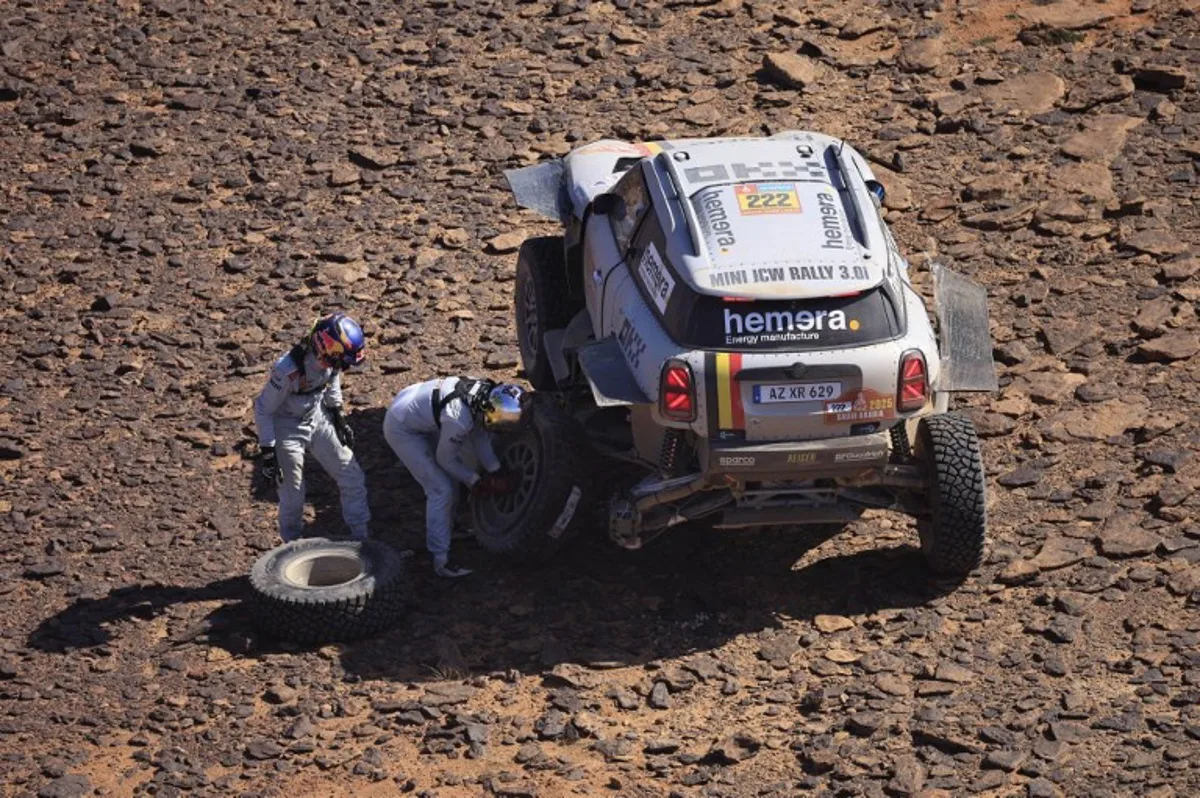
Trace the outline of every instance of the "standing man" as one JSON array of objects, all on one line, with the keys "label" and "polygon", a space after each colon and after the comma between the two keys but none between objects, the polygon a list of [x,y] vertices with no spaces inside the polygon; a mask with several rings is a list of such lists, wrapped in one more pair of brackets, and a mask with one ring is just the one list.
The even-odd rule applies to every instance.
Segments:
[{"label": "standing man", "polygon": [[[519,426],[530,396],[519,386],[463,377],[435,379],[409,386],[396,395],[386,414],[383,427],[385,439],[426,493],[426,545],[432,555],[435,574],[443,577],[455,578],[469,575],[472,571],[449,564],[449,558],[457,484],[463,483],[473,490],[492,493],[506,493],[516,487],[504,472],[492,446],[490,431]],[[471,451],[488,474],[481,476],[462,459],[464,451]]]},{"label": "standing man", "polygon": [[365,338],[360,325],[342,312],[319,317],[303,340],[275,362],[268,381],[253,404],[260,449],[260,471],[267,480],[279,486],[279,532],[285,543],[302,537],[305,494],[304,469],[305,453],[309,450],[338,485],[344,521],[354,539],[367,539],[370,516],[364,474],[353,453],[354,435],[344,416],[340,372],[365,360]]}]

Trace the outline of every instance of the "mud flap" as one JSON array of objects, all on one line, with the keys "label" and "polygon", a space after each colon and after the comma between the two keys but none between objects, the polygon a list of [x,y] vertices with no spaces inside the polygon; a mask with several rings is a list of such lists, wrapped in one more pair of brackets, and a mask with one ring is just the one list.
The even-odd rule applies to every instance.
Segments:
[{"label": "mud flap", "polygon": [[987,392],[999,390],[993,359],[993,348],[989,330],[986,288],[936,262],[932,269],[939,342],[942,363],[935,387],[936,392]]},{"label": "mud flap", "polygon": [[650,399],[638,385],[634,376],[630,370],[615,336],[611,335],[580,348],[578,355],[584,374],[587,379],[598,407],[618,406],[650,403]]},{"label": "mud flap", "polygon": [[518,169],[506,170],[504,175],[519,207],[525,208],[566,225],[571,217],[571,206],[563,180],[564,164],[560,159],[550,161]]}]

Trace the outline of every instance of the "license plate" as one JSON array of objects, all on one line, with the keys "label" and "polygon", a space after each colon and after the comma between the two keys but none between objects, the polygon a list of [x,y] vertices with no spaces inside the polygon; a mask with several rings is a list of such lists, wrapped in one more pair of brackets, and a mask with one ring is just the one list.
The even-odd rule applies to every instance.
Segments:
[{"label": "license plate", "polygon": [[758,404],[821,401],[829,400],[842,394],[842,384],[838,382],[822,382],[820,383],[801,383],[767,384],[753,386],[753,403]]}]

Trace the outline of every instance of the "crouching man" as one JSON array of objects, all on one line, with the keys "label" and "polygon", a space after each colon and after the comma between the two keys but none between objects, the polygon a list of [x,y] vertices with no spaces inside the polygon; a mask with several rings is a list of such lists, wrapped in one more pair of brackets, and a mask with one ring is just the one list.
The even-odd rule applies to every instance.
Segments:
[{"label": "crouching man", "polygon": [[276,361],[266,384],[253,404],[260,449],[260,472],[268,481],[278,485],[279,503],[278,529],[284,542],[302,537],[305,496],[304,465],[306,452],[311,452],[338,485],[344,520],[353,539],[366,539],[370,517],[364,474],[353,453],[354,435],[344,416],[340,373],[365,359],[365,339],[360,325],[341,312],[318,318],[305,338]]},{"label": "crouching man", "polygon": [[[520,426],[530,397],[520,386],[462,377],[451,377],[430,380],[407,387],[396,396],[386,414],[383,427],[385,438],[400,460],[426,493],[426,545],[433,558],[434,571],[439,576],[453,578],[469,575],[472,571],[451,565],[449,558],[457,487],[460,482],[476,492],[507,493],[516,487],[504,472],[492,446],[491,431]],[[464,461],[464,452],[472,453],[487,472],[483,476]]]}]

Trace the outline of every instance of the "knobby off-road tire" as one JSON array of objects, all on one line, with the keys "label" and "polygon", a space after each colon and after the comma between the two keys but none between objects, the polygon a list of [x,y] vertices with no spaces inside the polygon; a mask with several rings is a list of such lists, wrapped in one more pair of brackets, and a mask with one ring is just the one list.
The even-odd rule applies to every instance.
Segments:
[{"label": "knobby off-road tire", "polygon": [[472,495],[471,500],[473,533],[480,546],[491,553],[526,561],[541,560],[553,554],[582,527],[588,509],[585,505],[591,495],[586,446],[580,425],[556,405],[551,398],[539,395],[530,411],[531,419],[518,433],[496,439],[497,453],[504,467],[515,479],[517,486],[511,493],[500,495]]},{"label": "knobby off-road tire", "polygon": [[557,387],[546,350],[544,336],[547,331],[565,328],[577,310],[576,303],[570,298],[564,251],[564,242],[562,236],[528,238],[521,246],[517,262],[515,293],[515,314],[519,349],[526,378],[535,389],[548,390]]},{"label": "knobby off-road tire", "polygon": [[973,423],[965,416],[952,413],[925,417],[918,422],[915,454],[927,468],[931,483],[928,497],[932,518],[917,522],[922,552],[931,570],[940,575],[964,577],[979,566],[982,560],[987,534],[987,517],[984,473],[979,442]]},{"label": "knobby off-road tire", "polygon": [[256,626],[264,633],[281,639],[310,644],[350,640],[381,633],[395,623],[404,612],[406,601],[403,562],[398,552],[382,542],[310,538],[287,543],[265,554],[254,563],[250,576],[252,590],[251,609]]}]

